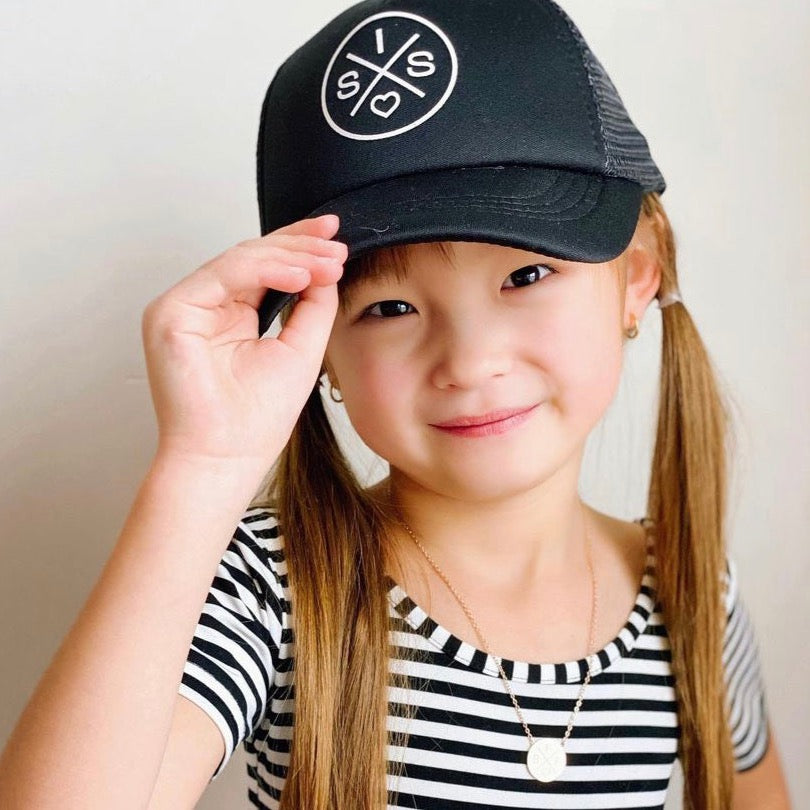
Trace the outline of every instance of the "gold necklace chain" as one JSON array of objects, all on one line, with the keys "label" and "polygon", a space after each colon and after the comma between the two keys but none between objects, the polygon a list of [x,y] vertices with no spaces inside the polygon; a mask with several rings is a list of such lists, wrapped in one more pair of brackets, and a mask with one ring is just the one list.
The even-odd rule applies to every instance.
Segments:
[{"label": "gold necklace chain", "polygon": [[[465,601],[452,585],[447,577],[428,552],[408,524],[400,517],[399,522],[415,543],[459,603],[476,632],[489,656],[495,661],[504,684],[530,743],[530,758],[536,760],[539,755],[543,760],[539,770],[533,764],[529,764],[529,771],[540,781],[552,781],[561,771],[565,764],[564,746],[570,735],[578,712],[582,704],[585,690],[591,679],[591,657],[594,645],[597,608],[597,586],[591,556],[590,533],[585,519],[586,555],[592,583],[592,603],[590,633],[587,658],[588,668],[562,740],[559,744],[562,754],[546,747],[541,755],[539,747],[536,754],[532,758],[532,752],[536,742],[523,716],[516,698],[501,664],[501,659],[493,655],[480,628]],[[555,761],[551,764],[546,757],[553,757]],[[543,770],[543,764],[547,765],[547,769]]]}]

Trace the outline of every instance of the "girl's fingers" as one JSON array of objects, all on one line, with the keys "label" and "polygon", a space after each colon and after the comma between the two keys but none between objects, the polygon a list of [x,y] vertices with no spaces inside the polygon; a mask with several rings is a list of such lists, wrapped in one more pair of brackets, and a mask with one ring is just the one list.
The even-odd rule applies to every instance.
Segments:
[{"label": "girl's fingers", "polygon": [[313,274],[305,268],[300,268],[273,262],[262,264],[225,263],[221,266],[210,266],[199,269],[181,281],[166,293],[165,301],[166,305],[198,308],[207,311],[244,298],[244,291],[270,287],[289,293],[298,293],[311,283]]},{"label": "girl's fingers", "polygon": [[337,231],[339,226],[339,216],[332,214],[328,214],[318,217],[299,220],[282,227],[272,232],[276,234],[285,235],[289,234],[294,235],[305,233],[310,233],[314,231],[317,235],[327,239],[334,235]]},{"label": "girl's fingers", "polygon": [[252,248],[260,252],[269,247],[275,246],[290,249],[300,249],[310,252],[344,258],[347,251],[345,243],[333,239],[325,238],[311,232],[295,234],[281,234],[277,232],[273,232],[261,237],[256,237],[239,242],[236,246],[245,249]]},{"label": "girl's fingers", "polygon": [[309,285],[334,284],[342,273],[342,265],[348,252],[346,244],[326,241],[316,237],[300,236],[295,238],[295,245],[304,249],[291,249],[274,243],[256,244],[263,240],[253,240],[233,246],[183,279],[167,291],[166,295],[183,304],[210,309],[235,300],[248,301],[255,309],[268,287],[290,293],[298,293]]},{"label": "girl's fingers", "polygon": [[290,316],[276,339],[309,357],[320,364],[331,331],[338,304],[337,284],[327,286],[307,288],[299,297]]},{"label": "girl's fingers", "polygon": [[[348,252],[347,246],[343,243],[306,236],[288,237],[273,236],[273,238],[265,237],[258,240],[250,240],[234,246],[231,250],[239,254],[248,260],[261,260],[281,255],[298,256],[305,256],[320,260],[333,260],[342,263],[346,260]],[[216,262],[221,257],[217,257],[208,263]]]}]

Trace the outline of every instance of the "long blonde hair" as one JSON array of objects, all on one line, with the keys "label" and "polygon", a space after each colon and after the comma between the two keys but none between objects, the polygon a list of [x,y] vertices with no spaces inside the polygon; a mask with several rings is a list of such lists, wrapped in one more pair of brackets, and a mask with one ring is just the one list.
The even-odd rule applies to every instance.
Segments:
[{"label": "long blonde hair", "polygon": [[[387,589],[385,585],[388,511],[357,479],[338,446],[317,386],[307,401],[269,487],[252,504],[276,508],[283,534],[293,608],[295,717],[288,770],[280,810],[380,810],[387,805],[387,745],[405,745],[406,739],[392,739],[386,728],[389,684],[406,688],[406,677],[389,672],[389,635]],[[719,391],[711,361],[686,308],[677,303],[662,310],[663,328],[659,410],[647,514],[657,525],[656,539],[658,596],[669,637],[678,704],[685,810],[723,810],[731,804],[733,763],[722,664],[722,649],[726,615],[721,577],[725,558],[724,527],[727,482],[726,461],[730,420]],[[674,235],[657,193],[647,193],[640,214],[652,226],[662,274],[659,297],[678,287]],[[401,267],[408,246],[395,246],[348,261],[344,277],[347,281],[377,271],[380,251]]]}]

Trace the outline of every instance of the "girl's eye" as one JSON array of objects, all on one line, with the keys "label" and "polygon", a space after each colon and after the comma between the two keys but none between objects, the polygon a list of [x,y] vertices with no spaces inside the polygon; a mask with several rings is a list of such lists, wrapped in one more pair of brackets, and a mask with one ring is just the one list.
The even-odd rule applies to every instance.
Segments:
[{"label": "girl's eye", "polygon": [[504,283],[503,287],[520,287],[534,284],[547,274],[555,273],[556,271],[547,265],[539,264],[534,264],[519,269],[510,274]]},{"label": "girl's eye", "polygon": [[406,302],[397,300],[387,300],[373,304],[364,310],[363,315],[372,317],[387,318],[408,314],[414,310],[412,306]]}]

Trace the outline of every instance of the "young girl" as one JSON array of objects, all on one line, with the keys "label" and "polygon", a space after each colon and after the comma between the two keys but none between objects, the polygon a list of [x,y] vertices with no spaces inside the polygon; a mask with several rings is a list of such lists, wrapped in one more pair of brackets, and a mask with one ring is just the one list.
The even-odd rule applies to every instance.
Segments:
[{"label": "young girl", "polygon": [[[725,547],[727,417],[703,346],[678,290],[673,234],[660,200],[665,182],[607,75],[570,19],[551,0],[367,0],[344,11],[285,61],[267,92],[258,139],[258,185],[263,237],[242,242],[208,262],[148,305],[142,322],[146,359],[159,427],[158,451],[97,585],[27,706],[0,760],[0,805],[4,808],[190,808],[242,742],[249,756],[250,802],[265,808],[661,808],[676,757],[683,765],[687,808],[781,808],[789,805],[767,714],[754,637]],[[618,389],[625,340],[634,338],[653,298],[663,314],[659,420],[646,516],[627,523],[582,503],[578,482],[585,443]],[[369,487],[357,481],[333,434],[323,397],[342,403],[361,440],[389,464],[389,475]],[[259,339],[282,308],[278,336]]]}]

